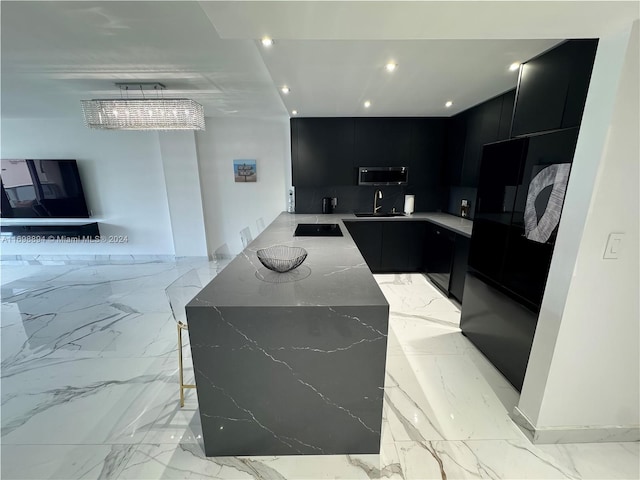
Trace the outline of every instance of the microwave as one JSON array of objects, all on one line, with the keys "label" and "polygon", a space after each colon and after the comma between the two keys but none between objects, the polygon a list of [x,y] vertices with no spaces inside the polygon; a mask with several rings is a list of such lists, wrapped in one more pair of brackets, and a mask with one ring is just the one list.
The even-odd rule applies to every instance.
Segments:
[{"label": "microwave", "polygon": [[359,167],[358,176],[358,185],[407,185],[408,179],[408,167]]}]

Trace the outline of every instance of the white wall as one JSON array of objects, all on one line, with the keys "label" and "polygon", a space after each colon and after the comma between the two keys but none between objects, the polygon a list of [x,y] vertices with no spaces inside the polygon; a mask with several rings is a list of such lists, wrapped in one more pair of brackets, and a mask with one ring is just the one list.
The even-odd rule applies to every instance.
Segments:
[{"label": "white wall", "polygon": [[[638,228],[639,216],[639,109],[638,20],[631,29],[601,39],[596,58],[554,254],[527,372],[518,408],[540,430],[567,427],[635,427],[639,425],[640,393],[640,344]],[[619,260],[603,260],[608,235],[612,232],[624,232],[626,236]]]},{"label": "white wall", "polygon": [[204,217],[202,206],[202,200],[194,131],[168,131],[159,133],[159,141],[170,215],[174,247],[176,256],[207,256],[207,250]]},{"label": "white wall", "polygon": [[[281,212],[286,210],[286,190],[290,182],[290,132],[288,117],[259,119],[237,118],[207,118],[207,128],[205,132],[197,132],[196,137],[209,254],[222,255],[238,254],[241,250],[240,230],[250,227],[254,239],[259,232],[258,222],[262,220],[266,226]],[[255,159],[257,163],[257,183],[235,183],[233,172],[233,159]]]},{"label": "white wall", "polygon": [[127,235],[128,243],[52,243],[24,244],[2,243],[2,255],[127,255],[131,254],[148,255],[174,255],[174,250],[164,177],[157,132],[106,131],[90,130],[83,125],[82,117],[79,112],[77,117],[60,119],[14,119],[2,118],[1,131],[1,158],[42,158],[46,159],[67,158],[77,160],[88,206],[99,220],[101,235]]}]

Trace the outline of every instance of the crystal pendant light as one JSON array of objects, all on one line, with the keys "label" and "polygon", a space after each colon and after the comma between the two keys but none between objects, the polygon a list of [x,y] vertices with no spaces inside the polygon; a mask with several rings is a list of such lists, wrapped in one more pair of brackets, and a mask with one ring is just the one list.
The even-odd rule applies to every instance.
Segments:
[{"label": "crystal pendant light", "polygon": [[[121,99],[103,99],[81,100],[85,124],[88,128],[115,130],[204,130],[205,126],[203,106],[193,100],[185,98],[165,98],[161,96],[154,98],[144,98],[144,88],[152,89],[161,95],[165,87],[162,83],[116,83],[121,91]],[[142,93],[142,98],[128,98],[129,90],[138,87]],[[127,94],[127,98],[122,98],[123,91]]]}]

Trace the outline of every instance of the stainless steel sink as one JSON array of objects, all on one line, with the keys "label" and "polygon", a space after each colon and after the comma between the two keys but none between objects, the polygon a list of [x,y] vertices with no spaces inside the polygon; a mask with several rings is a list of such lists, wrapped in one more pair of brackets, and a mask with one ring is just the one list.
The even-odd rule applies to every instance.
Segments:
[{"label": "stainless steel sink", "polygon": [[381,213],[365,212],[358,212],[353,214],[357,217],[399,217],[406,216],[406,214],[405,213],[395,212]]}]

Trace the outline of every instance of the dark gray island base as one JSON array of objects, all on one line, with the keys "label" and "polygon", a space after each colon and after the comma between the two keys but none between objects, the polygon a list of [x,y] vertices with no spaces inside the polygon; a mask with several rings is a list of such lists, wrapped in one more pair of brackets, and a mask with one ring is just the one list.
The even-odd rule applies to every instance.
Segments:
[{"label": "dark gray island base", "polygon": [[[187,305],[187,313],[199,406],[206,456],[380,453],[380,445],[389,306],[339,216],[327,215],[294,215],[283,213],[244,252],[237,257]],[[256,258],[256,250],[275,244],[302,246],[308,251],[308,257],[302,266],[290,273],[276,274],[265,269]],[[339,223],[344,237],[293,237],[296,223]]]}]

